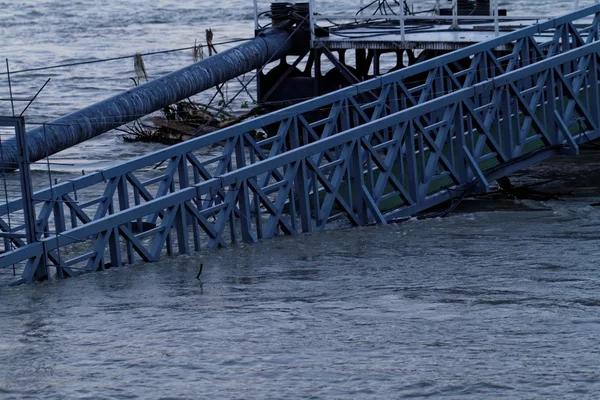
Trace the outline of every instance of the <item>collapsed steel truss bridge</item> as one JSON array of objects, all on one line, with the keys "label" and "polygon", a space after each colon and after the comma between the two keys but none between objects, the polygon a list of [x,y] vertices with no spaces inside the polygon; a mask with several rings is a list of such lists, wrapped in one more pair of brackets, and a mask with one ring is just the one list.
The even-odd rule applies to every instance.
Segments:
[{"label": "collapsed steel truss bridge", "polygon": [[[165,255],[181,254],[243,241],[251,243],[283,234],[290,235],[323,230],[341,218],[352,225],[381,224],[411,216],[472,191],[485,190],[492,181],[558,154],[577,154],[580,144],[600,138],[600,9],[598,5],[543,23],[534,25],[281,110],[52,187],[0,205],[0,224],[5,250],[0,256],[0,269],[16,267],[20,276],[14,285],[47,278],[54,269],[60,277],[156,260]],[[0,123],[24,133],[24,120],[17,118],[1,118]],[[205,150],[223,144],[217,157],[207,157]],[[23,224],[10,228],[5,219],[12,215]],[[23,187],[27,188],[28,165],[22,162]],[[265,139],[259,134],[265,127],[275,135]]]}]

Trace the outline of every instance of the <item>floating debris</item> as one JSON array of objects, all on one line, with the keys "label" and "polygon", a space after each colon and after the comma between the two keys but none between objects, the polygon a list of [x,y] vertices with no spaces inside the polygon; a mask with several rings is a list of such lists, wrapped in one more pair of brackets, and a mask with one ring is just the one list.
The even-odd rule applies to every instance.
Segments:
[{"label": "floating debris", "polygon": [[260,107],[256,107],[246,112],[236,115],[208,105],[186,100],[164,108],[158,113],[151,115],[143,120],[139,120],[124,128],[117,129],[124,133],[122,137],[125,142],[132,142],[160,143],[170,145],[178,143],[237,124],[247,119],[263,114],[264,110]]},{"label": "floating debris", "polygon": [[143,78],[147,83],[148,79],[148,76],[144,62],[141,54],[137,52],[134,56],[134,70],[136,75],[136,79],[139,84]]},{"label": "floating debris", "polygon": [[[187,99],[166,107],[156,113],[135,121],[126,127],[116,129],[126,134],[122,136],[124,141],[133,142],[160,143],[170,145],[178,143],[237,124],[248,118],[260,115],[266,112],[262,107],[256,107],[245,112],[230,113],[226,111],[233,100],[227,98],[227,81],[215,86],[216,93],[208,104],[197,103]],[[141,53],[136,53],[134,57],[134,70],[136,77],[131,78],[137,88],[143,79],[148,80],[148,75]],[[219,53],[213,43],[214,34],[211,29],[206,29],[206,47],[209,53],[209,57]],[[194,63],[204,59],[204,46],[196,40],[192,49]],[[210,105],[219,94],[222,99],[218,102],[219,108]],[[245,84],[237,77],[238,81],[249,96],[254,101]],[[263,138],[267,136],[263,131],[254,135]],[[242,109],[249,109],[248,102],[244,102],[241,106]]]},{"label": "floating debris", "polygon": [[202,44],[198,44],[196,40],[194,43],[194,46],[192,50],[193,52],[193,57],[195,63],[204,59],[204,55],[203,46]]}]

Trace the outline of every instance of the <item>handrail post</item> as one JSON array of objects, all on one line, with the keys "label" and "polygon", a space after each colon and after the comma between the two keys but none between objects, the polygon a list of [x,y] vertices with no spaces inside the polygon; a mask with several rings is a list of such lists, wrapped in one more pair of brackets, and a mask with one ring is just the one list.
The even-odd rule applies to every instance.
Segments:
[{"label": "handrail post", "polygon": [[492,0],[494,4],[494,18],[495,32],[495,36],[498,37],[499,35],[499,0]]},{"label": "handrail post", "polygon": [[15,128],[16,140],[18,151],[18,165],[21,188],[21,193],[23,204],[23,211],[24,215],[27,244],[31,244],[37,241],[36,224],[36,215],[33,200],[33,188],[28,150],[26,143],[26,131],[24,117],[15,118]]},{"label": "handrail post", "polygon": [[314,48],[314,43],[316,35],[315,34],[315,0],[310,0],[309,3],[310,28],[310,44],[311,48]]},{"label": "handrail post", "polygon": [[453,0],[452,11],[452,15],[453,19],[452,20],[452,24],[451,28],[454,29],[458,29],[459,25],[458,24],[458,0]]},{"label": "handrail post", "polygon": [[405,43],[406,39],[405,34],[405,17],[403,5],[403,2],[401,2],[400,5],[400,11],[399,18],[400,22],[401,40],[402,43]]},{"label": "handrail post", "polygon": [[255,30],[256,32],[259,28],[258,19],[258,0],[253,0],[254,14],[254,20]]}]

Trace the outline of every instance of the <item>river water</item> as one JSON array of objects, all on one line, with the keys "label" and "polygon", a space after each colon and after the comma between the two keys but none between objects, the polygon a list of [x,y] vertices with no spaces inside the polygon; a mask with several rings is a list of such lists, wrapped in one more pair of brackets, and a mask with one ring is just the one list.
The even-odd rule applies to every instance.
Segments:
[{"label": "river water", "polygon": [[[0,287],[0,398],[62,399],[331,398],[551,398],[594,399],[600,391],[600,269],[598,265],[600,209],[589,204],[600,201],[600,159],[596,151],[585,151],[580,158],[559,158],[518,174],[515,183],[531,183],[549,178],[561,178],[540,188],[547,191],[574,192],[557,200],[542,201],[482,198],[468,200],[447,219],[411,220],[399,225],[337,230],[205,252],[150,264],[17,288]],[[9,59],[12,70],[188,46],[203,38],[205,28],[213,28],[216,41],[252,36],[251,1],[227,0],[209,5],[205,2],[109,0],[104,1],[0,0],[0,57]],[[53,81],[27,113],[30,121],[46,121],[130,87],[133,67],[131,60],[47,72],[14,75],[15,92],[20,95],[32,94],[50,76]],[[114,132],[90,141],[59,156],[81,168],[97,168],[160,146],[123,143]],[[152,78],[190,63],[190,51],[145,58]],[[574,6],[572,1],[518,1],[510,2],[519,12],[538,15],[565,12]],[[328,2],[335,9],[351,3]],[[196,278],[201,262],[204,266],[200,281]],[[2,103],[0,114],[8,113],[7,104]]]}]

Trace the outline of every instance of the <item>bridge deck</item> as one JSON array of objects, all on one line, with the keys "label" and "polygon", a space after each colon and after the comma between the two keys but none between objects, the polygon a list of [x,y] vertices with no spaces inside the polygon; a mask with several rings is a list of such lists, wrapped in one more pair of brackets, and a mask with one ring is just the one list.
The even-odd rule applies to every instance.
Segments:
[{"label": "bridge deck", "polygon": [[[387,50],[410,49],[449,51],[460,49],[478,43],[488,41],[510,32],[545,22],[550,19],[537,16],[512,16],[502,15],[497,17],[486,15],[412,15],[408,16],[392,15],[372,15],[362,14],[343,17],[339,12],[334,15],[323,15],[317,12],[311,23],[321,28],[321,33],[313,37],[313,47],[326,47],[330,49],[368,49]],[[510,43],[505,43],[496,50],[510,50]],[[578,22],[584,26],[589,26],[590,20]],[[536,41],[543,42],[545,38],[536,36]]]},{"label": "bridge deck", "polygon": [[[513,20],[500,23],[500,30],[496,34],[493,22],[473,24],[461,24],[458,29],[454,29],[450,23],[444,24],[437,21],[432,25],[406,25],[404,41],[402,41],[402,28],[395,24],[384,29],[371,27],[355,27],[331,29],[328,36],[315,38],[313,47],[324,46],[330,49],[364,49],[391,50],[406,49],[439,50],[447,51],[460,49],[478,43],[488,41],[512,31],[524,28],[536,22],[531,20]],[[502,50],[508,50],[508,46],[498,48]]]},{"label": "bridge deck", "polygon": [[[505,35],[401,70],[130,161],[35,193],[32,197],[0,205],[0,229],[12,247],[0,256],[0,269],[17,265],[21,274],[18,284],[47,276],[52,267],[62,276],[158,259],[164,255],[183,254],[206,247],[224,246],[238,241],[253,242],[283,234],[293,235],[327,228],[336,219],[343,218],[351,225],[380,224],[415,214],[442,203],[488,187],[489,182],[557,154],[577,154],[579,145],[600,138],[600,60],[599,5]],[[26,226],[8,231],[4,219],[31,206],[36,214],[34,238],[26,241]],[[223,142],[223,154],[211,159],[202,158],[202,149]],[[276,136],[257,140],[253,132],[266,126],[276,127]],[[499,46],[511,46],[509,53],[494,53]],[[590,24],[576,25],[576,21],[592,16]],[[456,68],[467,59],[469,68]]]}]

